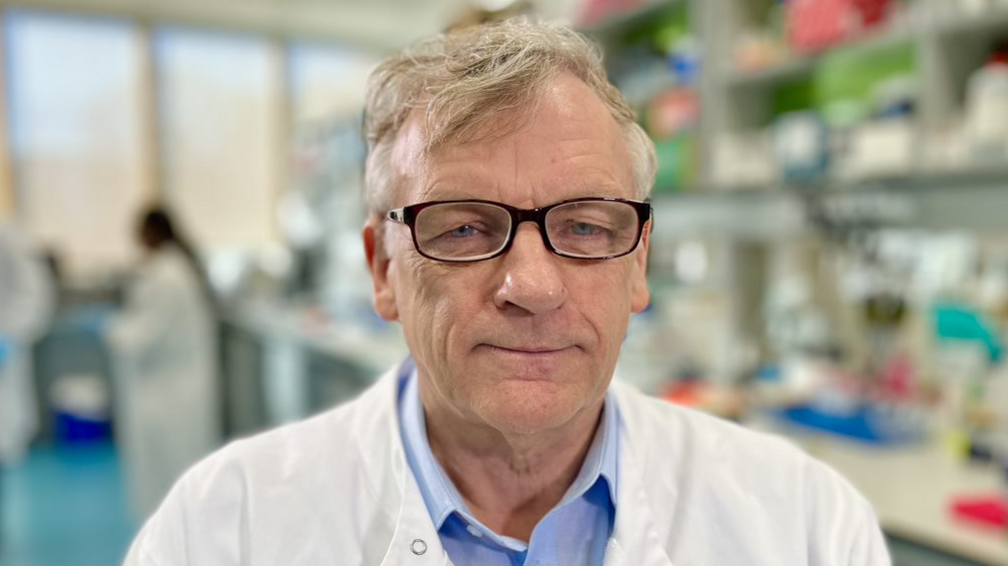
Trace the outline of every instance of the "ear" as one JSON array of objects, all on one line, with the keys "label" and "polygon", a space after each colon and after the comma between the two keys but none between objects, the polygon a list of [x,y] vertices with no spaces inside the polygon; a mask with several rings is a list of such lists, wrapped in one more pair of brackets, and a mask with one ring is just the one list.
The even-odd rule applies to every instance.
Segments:
[{"label": "ear", "polygon": [[372,215],[366,222],[362,234],[366,258],[373,282],[373,298],[375,310],[379,316],[388,321],[397,320],[399,316],[394,289],[390,282],[389,273],[391,261],[386,251],[384,225],[384,219]]},{"label": "ear", "polygon": [[650,301],[650,294],[647,282],[647,269],[649,250],[650,235],[652,227],[652,220],[650,220],[644,225],[641,241],[633,259],[634,263],[631,284],[631,311],[634,313],[642,312],[648,305]]}]

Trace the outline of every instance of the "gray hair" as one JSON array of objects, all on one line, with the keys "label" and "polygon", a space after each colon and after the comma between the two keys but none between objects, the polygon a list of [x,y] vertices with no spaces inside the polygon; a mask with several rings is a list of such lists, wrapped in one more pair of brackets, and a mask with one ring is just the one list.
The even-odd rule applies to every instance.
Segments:
[{"label": "gray hair", "polygon": [[634,113],[620,93],[607,79],[600,49],[581,34],[563,25],[531,21],[523,16],[501,22],[471,27],[423,40],[381,63],[369,78],[364,129],[369,151],[365,176],[365,202],[370,213],[379,215],[391,208],[391,148],[400,129],[414,111],[423,110],[426,130],[425,153],[451,142],[474,141],[480,134],[479,127],[492,118],[496,121],[492,135],[502,137],[518,129],[528,112],[507,112],[535,105],[547,86],[562,72],[569,72],[579,78],[599,97],[623,131],[631,158],[637,196],[643,200],[650,194],[657,166],[653,142],[636,122]]}]

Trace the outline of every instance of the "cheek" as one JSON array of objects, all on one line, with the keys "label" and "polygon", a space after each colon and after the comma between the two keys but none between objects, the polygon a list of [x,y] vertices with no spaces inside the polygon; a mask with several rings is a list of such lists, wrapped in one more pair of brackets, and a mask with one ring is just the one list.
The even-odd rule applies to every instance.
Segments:
[{"label": "cheek", "polygon": [[400,289],[400,307],[403,312],[403,323],[406,331],[423,332],[429,335],[432,328],[438,326],[445,310],[445,292],[442,288],[444,284],[443,277],[435,271],[424,264],[424,259],[409,258],[405,263],[403,271],[404,276]]},{"label": "cheek", "polygon": [[480,279],[470,270],[463,272],[457,267],[434,263],[418,256],[406,262],[409,291],[404,295],[407,304],[402,305],[404,330],[411,339],[414,352],[419,353],[416,347],[429,354],[427,364],[443,364],[448,362],[453,346],[461,344],[453,335],[465,332],[465,323],[474,319],[480,303],[479,286],[475,283]]},{"label": "cheek", "polygon": [[615,365],[621,349],[632,312],[631,296],[632,282],[630,277],[631,271],[628,265],[605,265],[606,269],[590,276],[584,274],[573,279],[568,289],[577,306],[580,315],[591,327],[596,337],[595,351],[593,356],[599,368],[607,368]]},{"label": "cheek", "polygon": [[592,273],[573,273],[567,278],[569,295],[576,303],[584,316],[593,322],[597,329],[603,332],[611,332],[619,321],[629,318],[631,311],[631,301],[633,285],[631,264],[620,259],[590,267],[599,269]]}]

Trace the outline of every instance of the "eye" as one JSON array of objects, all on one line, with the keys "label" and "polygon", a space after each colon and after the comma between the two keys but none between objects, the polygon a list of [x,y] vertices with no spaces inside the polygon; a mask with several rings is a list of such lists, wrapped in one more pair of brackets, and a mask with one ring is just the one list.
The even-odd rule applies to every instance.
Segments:
[{"label": "eye", "polygon": [[601,223],[595,222],[588,220],[572,220],[565,223],[564,231],[568,237],[583,239],[594,239],[602,237],[612,233],[612,230],[608,229],[605,222]]},{"label": "eye", "polygon": [[442,237],[461,239],[464,238],[469,238],[477,235],[484,230],[474,224],[465,224],[456,227],[445,232]]},{"label": "eye", "polygon": [[599,234],[602,230],[599,226],[584,222],[576,222],[571,224],[570,228],[572,233],[577,236],[594,236]]}]

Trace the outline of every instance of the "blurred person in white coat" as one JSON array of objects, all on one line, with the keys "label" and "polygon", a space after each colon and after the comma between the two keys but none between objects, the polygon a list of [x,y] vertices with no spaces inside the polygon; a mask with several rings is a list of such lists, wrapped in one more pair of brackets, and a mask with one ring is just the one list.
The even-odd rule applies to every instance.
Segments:
[{"label": "blurred person in white coat", "polygon": [[51,280],[41,257],[34,253],[26,238],[13,225],[0,220],[0,464],[10,465],[20,460],[37,430],[38,416],[35,406],[35,390],[31,365],[31,344],[45,332],[53,306],[53,292]]},{"label": "blurred person in white coat", "polygon": [[168,212],[153,208],[144,215],[138,229],[138,236],[146,254],[128,290],[123,312],[110,323],[106,336],[112,351],[117,380],[116,434],[122,448],[134,512],[142,519],[154,510],[178,476],[189,466],[216,447],[220,439],[216,332],[210,292],[191,247],[178,235]]}]

